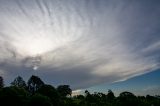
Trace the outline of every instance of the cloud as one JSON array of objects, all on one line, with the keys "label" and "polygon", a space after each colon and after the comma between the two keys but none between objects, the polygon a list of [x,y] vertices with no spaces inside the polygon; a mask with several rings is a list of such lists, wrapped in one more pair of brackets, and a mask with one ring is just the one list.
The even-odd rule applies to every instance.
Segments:
[{"label": "cloud", "polygon": [[154,96],[159,94],[160,93],[160,89],[159,91],[160,87],[159,86],[153,85],[151,86],[146,86],[146,88],[136,92],[138,96],[139,95],[146,95],[146,92],[149,94]]},{"label": "cloud", "polygon": [[72,96],[74,96],[82,94],[82,90],[74,90],[76,91],[72,91]]},{"label": "cloud", "polygon": [[12,1],[7,0],[3,1],[0,1],[0,51],[0,74],[3,73],[6,83],[10,82],[15,76],[20,75],[27,79],[30,75],[35,74],[39,76],[47,82],[54,85],[63,84],[70,84],[73,89],[80,89],[96,85],[102,83],[111,83],[125,80],[132,77],[153,71],[160,67],[159,61],[160,53],[159,43],[160,41],[159,30],[160,26],[159,17],[160,12],[159,5],[160,3],[149,1],[136,1],[128,2],[124,0],[116,2],[110,0],[94,1],[85,1],[87,0],[75,1],[71,0],[67,1],[49,0],[46,1],[40,0],[23,1],[17,0]]}]

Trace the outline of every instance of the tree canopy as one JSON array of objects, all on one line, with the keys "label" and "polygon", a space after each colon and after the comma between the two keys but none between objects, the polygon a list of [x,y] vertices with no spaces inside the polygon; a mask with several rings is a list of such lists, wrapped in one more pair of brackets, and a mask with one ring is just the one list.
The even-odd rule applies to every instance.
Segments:
[{"label": "tree canopy", "polygon": [[71,90],[69,85],[61,85],[57,87],[57,90],[61,96],[65,97],[69,95],[71,96],[72,90]]},{"label": "tree canopy", "polygon": [[19,76],[15,78],[13,82],[11,82],[11,86],[14,86],[22,88],[26,88],[26,84],[22,77],[20,76]]},{"label": "tree canopy", "polygon": [[156,95],[157,96],[149,96],[151,95],[143,96],[137,96],[130,92],[126,91],[125,91],[121,93],[117,97],[115,96],[113,91],[109,89],[107,94],[99,92],[90,93],[87,89],[84,94],[85,95],[79,94],[81,95],[71,96],[72,92],[72,90],[69,85],[59,85],[56,89],[53,85],[46,84],[37,76],[32,75],[29,79],[27,84],[25,84],[25,82],[22,77],[18,76],[14,80],[11,84],[11,86],[4,86],[2,77],[0,77],[0,85],[1,83],[0,90],[0,106],[160,106],[160,96]]},{"label": "tree canopy", "polygon": [[42,86],[44,85],[44,82],[37,76],[32,75],[29,79],[27,84],[28,84],[27,88],[28,86],[28,91],[33,94],[34,93]]},{"label": "tree canopy", "polygon": [[0,87],[1,89],[4,85],[3,81],[3,77],[0,76]]}]

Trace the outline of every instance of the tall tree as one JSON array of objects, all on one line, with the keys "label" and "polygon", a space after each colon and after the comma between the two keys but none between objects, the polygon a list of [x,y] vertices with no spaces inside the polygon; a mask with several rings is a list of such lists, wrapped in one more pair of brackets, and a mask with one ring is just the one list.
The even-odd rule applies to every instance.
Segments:
[{"label": "tall tree", "polygon": [[113,91],[112,93],[112,90],[108,90],[107,98],[110,102],[111,101],[115,98]]},{"label": "tall tree", "polygon": [[3,78],[4,77],[0,76],[0,87],[1,89],[4,85]]},{"label": "tall tree", "polygon": [[57,87],[57,90],[62,97],[65,97],[71,95],[72,91],[69,85],[61,85]]},{"label": "tall tree", "polygon": [[121,105],[124,106],[138,106],[138,103],[137,98],[133,93],[125,91],[125,92],[120,93],[119,97],[118,98],[120,102]]},{"label": "tall tree", "polygon": [[32,75],[28,81],[27,85],[28,84],[27,88],[28,87],[29,92],[33,94],[33,92],[34,94],[36,90],[37,91],[40,87],[44,85],[44,82],[37,76]]},{"label": "tall tree", "polygon": [[11,82],[11,86],[13,86],[21,88],[26,88],[26,84],[22,77],[20,76],[19,76],[15,78],[13,82]]},{"label": "tall tree", "polygon": [[60,98],[59,94],[56,89],[52,86],[50,85],[45,85],[47,84],[44,85],[37,90],[36,93],[49,97],[51,100],[53,105],[56,106],[59,104],[57,103],[61,101],[59,101],[60,99],[58,98]]}]

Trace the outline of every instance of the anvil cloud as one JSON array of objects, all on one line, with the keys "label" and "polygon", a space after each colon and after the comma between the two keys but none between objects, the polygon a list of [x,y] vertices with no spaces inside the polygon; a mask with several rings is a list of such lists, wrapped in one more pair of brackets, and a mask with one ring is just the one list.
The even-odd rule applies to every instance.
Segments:
[{"label": "anvil cloud", "polygon": [[129,1],[125,0],[120,0],[116,1],[112,0],[1,0],[0,5],[0,74],[9,82],[18,75],[20,75],[27,79],[30,75],[35,74],[39,76],[47,82],[54,85],[61,84],[70,84],[73,89],[79,89],[88,87],[103,83],[111,83],[125,80],[132,77],[153,71],[160,68],[160,20],[160,3],[158,0],[153,2],[150,0],[133,0]]}]

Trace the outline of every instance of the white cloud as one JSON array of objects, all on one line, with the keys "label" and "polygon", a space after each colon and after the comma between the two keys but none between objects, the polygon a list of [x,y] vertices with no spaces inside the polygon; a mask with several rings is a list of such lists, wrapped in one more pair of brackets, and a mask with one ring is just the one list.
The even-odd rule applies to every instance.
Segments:
[{"label": "white cloud", "polygon": [[74,96],[82,94],[82,90],[79,89],[77,90],[72,91],[72,96]]}]

